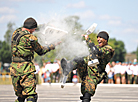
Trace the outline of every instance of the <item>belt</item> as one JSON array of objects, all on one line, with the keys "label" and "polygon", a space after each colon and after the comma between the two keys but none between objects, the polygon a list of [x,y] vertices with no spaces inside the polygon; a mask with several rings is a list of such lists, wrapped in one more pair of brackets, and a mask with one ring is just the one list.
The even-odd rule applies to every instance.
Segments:
[{"label": "belt", "polygon": [[32,61],[32,57],[30,56],[28,57],[23,58],[21,57],[12,57],[12,62],[27,62],[25,61],[30,62]]}]

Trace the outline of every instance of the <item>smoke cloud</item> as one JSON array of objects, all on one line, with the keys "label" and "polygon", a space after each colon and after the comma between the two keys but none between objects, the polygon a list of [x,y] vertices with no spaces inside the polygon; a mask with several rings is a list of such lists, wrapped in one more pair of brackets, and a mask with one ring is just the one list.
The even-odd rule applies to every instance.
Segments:
[{"label": "smoke cloud", "polygon": [[[81,56],[79,57],[87,56],[89,54],[89,50],[87,46],[87,44],[82,41],[82,36],[81,36],[84,32],[85,31],[77,30],[74,31],[75,26],[75,22],[70,22],[70,24],[66,24],[68,23],[63,20],[59,19],[55,19],[50,21],[46,24],[42,24],[44,25],[40,26],[40,30],[37,32],[36,32],[38,39],[39,43],[43,46],[45,46],[52,43],[56,43],[60,41],[62,41],[62,43],[61,44],[56,46],[56,49],[57,59],[60,59],[64,57],[70,60],[71,59],[75,57],[76,56]],[[48,27],[52,27],[56,29],[57,30],[51,30],[47,29]],[[63,31],[58,31],[59,29]]]}]

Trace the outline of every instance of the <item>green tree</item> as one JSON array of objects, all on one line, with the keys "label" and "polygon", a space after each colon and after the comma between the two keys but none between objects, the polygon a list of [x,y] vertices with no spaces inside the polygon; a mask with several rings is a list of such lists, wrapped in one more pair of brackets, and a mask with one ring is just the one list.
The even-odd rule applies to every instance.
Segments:
[{"label": "green tree", "polygon": [[0,61],[3,63],[11,63],[11,53],[9,43],[8,45],[5,41],[1,42],[0,40]]},{"label": "green tree", "polygon": [[113,48],[114,50],[115,48],[115,54],[113,58],[112,57],[112,61],[117,61],[124,62],[125,61],[125,57],[126,53],[125,44],[121,41],[119,40],[118,42],[115,38],[111,39],[113,38],[109,39],[109,46],[110,44]]},{"label": "green tree", "polygon": [[5,43],[8,43],[10,46],[11,42],[11,38],[14,30],[13,27],[15,24],[10,22],[7,24],[7,30],[4,36],[5,39],[3,40],[7,42]]},{"label": "green tree", "polygon": [[81,30],[82,26],[79,22],[79,17],[77,16],[69,16],[64,19],[64,20],[67,24],[67,25],[71,27],[72,25],[72,28],[73,26],[72,31]]},{"label": "green tree", "polygon": [[96,46],[98,44],[97,39],[97,35],[94,31],[93,33],[89,35],[89,36]]},{"label": "green tree", "polygon": [[11,63],[11,46],[10,48],[11,42],[11,37],[14,30],[13,29],[14,23],[9,22],[7,25],[7,30],[4,36],[4,41],[2,41],[4,42],[0,41],[0,61],[3,63]]},{"label": "green tree", "polygon": [[137,62],[138,60],[138,48],[137,46],[136,54]]}]

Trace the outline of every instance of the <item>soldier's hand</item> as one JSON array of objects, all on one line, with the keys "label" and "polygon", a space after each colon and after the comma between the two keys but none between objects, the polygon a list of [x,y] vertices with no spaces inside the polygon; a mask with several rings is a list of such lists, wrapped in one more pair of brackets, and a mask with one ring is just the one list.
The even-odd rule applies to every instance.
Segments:
[{"label": "soldier's hand", "polygon": [[80,35],[83,36],[85,37],[85,34]]},{"label": "soldier's hand", "polygon": [[80,35],[86,38],[84,39],[86,40],[90,37],[88,35],[84,34]]}]

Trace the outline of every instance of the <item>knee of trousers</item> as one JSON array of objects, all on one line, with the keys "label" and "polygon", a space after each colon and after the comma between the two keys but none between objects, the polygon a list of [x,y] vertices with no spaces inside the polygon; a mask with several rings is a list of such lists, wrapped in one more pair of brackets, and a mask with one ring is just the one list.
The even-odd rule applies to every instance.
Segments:
[{"label": "knee of trousers", "polygon": [[92,81],[90,82],[83,81],[81,84],[81,92],[83,95],[87,92],[93,96],[95,93],[95,92],[97,85],[96,83]]}]

